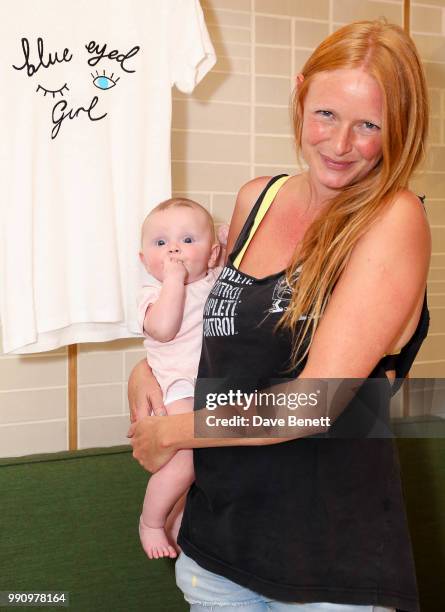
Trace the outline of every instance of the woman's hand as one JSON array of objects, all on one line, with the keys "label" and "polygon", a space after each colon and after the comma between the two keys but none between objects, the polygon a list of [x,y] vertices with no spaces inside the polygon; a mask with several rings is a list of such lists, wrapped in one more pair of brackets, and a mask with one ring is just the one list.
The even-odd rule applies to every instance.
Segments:
[{"label": "woman's hand", "polygon": [[162,467],[173,457],[176,452],[175,448],[166,444],[166,435],[170,425],[170,421],[175,417],[147,417],[131,425],[127,435],[133,448],[133,457],[149,472],[154,473]]},{"label": "woman's hand", "polygon": [[130,419],[132,423],[152,414],[159,416],[163,416],[167,415],[163,401],[162,391],[145,358],[139,362],[133,369],[130,375],[128,383],[128,397],[130,413]]}]

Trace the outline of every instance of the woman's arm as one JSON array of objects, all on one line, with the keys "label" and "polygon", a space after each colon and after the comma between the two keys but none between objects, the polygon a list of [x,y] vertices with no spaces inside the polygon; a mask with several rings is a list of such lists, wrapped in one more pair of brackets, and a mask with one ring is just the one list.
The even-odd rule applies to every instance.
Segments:
[{"label": "woman's arm", "polygon": [[395,201],[357,243],[333,292],[313,340],[304,372],[308,377],[344,378],[366,378],[383,356],[388,352],[405,329],[425,291],[431,253],[431,236],[427,218],[417,196],[406,190],[400,193]]},{"label": "woman's arm", "polygon": [[162,391],[145,358],[143,359],[134,366],[130,374],[128,384],[128,397],[130,413],[130,421],[134,423],[151,414],[162,416],[167,414],[163,402],[163,396]]},{"label": "woman's arm", "polygon": [[[326,432],[330,424],[328,414],[338,414],[353,397],[360,384],[355,380],[349,385],[340,384],[336,381],[329,381],[329,387],[326,380],[306,381],[307,377],[303,372],[298,378],[291,381],[286,381],[262,392],[281,394],[304,394],[308,397],[311,390],[322,389],[323,396],[316,406],[306,404],[298,407],[297,419],[308,419],[303,426],[284,428],[277,424],[275,430],[271,430],[270,426],[252,426],[252,415],[257,414],[254,406],[249,404],[245,413],[241,405],[231,406],[223,405],[211,410],[204,409],[190,413],[169,416],[165,418],[150,417],[132,425],[128,433],[133,449],[133,455],[143,467],[152,472],[157,472],[179,449],[231,446],[256,446],[276,444],[293,439]],[[212,425],[206,424],[206,418],[219,419],[241,418],[248,415],[249,426],[235,426],[232,430],[232,438],[227,434],[223,437],[210,437],[209,433],[215,431],[214,420]],[[229,432],[225,425],[221,425],[219,431]],[[278,415],[269,414],[269,416],[283,416],[284,410]],[[279,437],[272,437],[275,432],[279,432]],[[291,434],[287,437],[283,434]]]},{"label": "woman's arm", "polygon": [[185,448],[198,448],[228,446],[254,446],[279,443],[292,438],[208,438],[194,437],[194,425],[195,413],[186,413],[164,417],[148,417],[132,424],[128,433],[133,450],[133,457],[147,470],[154,473],[167,463],[178,450]]}]

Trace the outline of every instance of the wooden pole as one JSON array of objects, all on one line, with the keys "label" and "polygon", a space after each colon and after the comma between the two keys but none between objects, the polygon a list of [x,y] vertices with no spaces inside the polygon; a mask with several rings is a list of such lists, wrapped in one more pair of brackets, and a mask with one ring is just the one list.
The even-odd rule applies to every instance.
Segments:
[{"label": "wooden pole", "polygon": [[410,35],[410,0],[404,0],[403,11],[403,27],[406,33]]},{"label": "wooden pole", "polygon": [[68,345],[68,424],[69,446],[69,450],[77,450],[78,446],[78,428],[77,405],[77,344]]}]

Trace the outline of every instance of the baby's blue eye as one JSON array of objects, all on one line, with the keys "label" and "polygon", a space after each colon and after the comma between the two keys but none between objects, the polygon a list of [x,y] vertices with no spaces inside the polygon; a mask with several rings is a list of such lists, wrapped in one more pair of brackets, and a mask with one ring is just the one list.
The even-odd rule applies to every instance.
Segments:
[{"label": "baby's blue eye", "polygon": [[156,240],[156,246],[164,246],[166,244],[164,240],[162,239],[158,239],[160,240]]},{"label": "baby's blue eye", "polygon": [[184,242],[189,244],[193,242],[193,239],[190,237],[185,237],[184,240]]}]

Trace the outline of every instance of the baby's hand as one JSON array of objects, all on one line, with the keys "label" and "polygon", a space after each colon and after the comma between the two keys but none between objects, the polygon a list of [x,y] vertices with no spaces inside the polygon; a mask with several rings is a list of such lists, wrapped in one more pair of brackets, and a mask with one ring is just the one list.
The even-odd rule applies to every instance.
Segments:
[{"label": "baby's hand", "polygon": [[225,266],[226,256],[227,244],[229,229],[229,224],[222,224],[218,229],[217,234],[218,240],[221,246],[219,255],[217,265],[221,266]]},{"label": "baby's hand", "polygon": [[188,272],[183,263],[182,260],[174,258],[169,255],[164,260],[164,280],[167,278],[175,278],[180,281],[184,284],[188,274]]},{"label": "baby's hand", "polygon": [[218,240],[223,247],[227,247],[227,242],[229,230],[229,225],[227,224],[223,224],[219,226],[217,233]]}]

